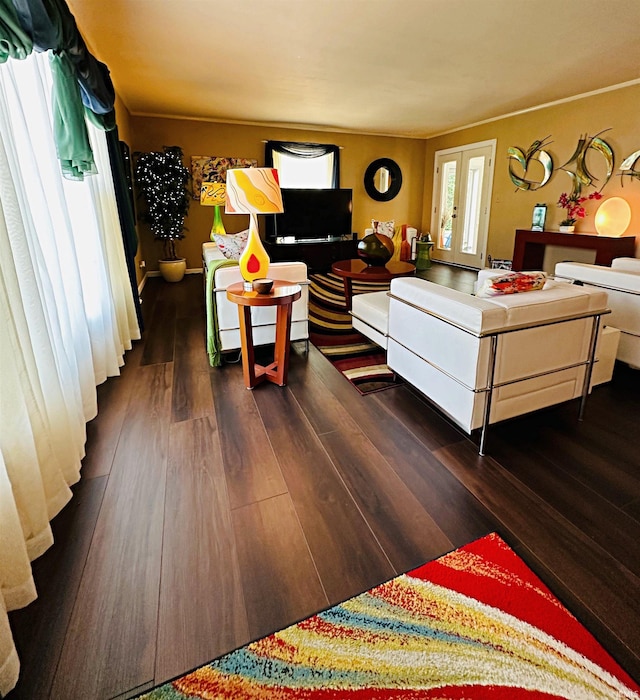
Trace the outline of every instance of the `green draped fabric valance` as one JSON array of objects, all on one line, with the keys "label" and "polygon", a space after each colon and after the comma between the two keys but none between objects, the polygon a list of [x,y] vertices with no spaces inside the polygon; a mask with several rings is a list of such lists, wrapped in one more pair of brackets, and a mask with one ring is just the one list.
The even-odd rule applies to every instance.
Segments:
[{"label": "green draped fabric valance", "polygon": [[30,36],[23,28],[19,20],[18,15],[11,0],[0,0],[0,63],[6,62],[8,58],[12,58],[20,60],[26,58],[33,51],[33,42]]},{"label": "green draped fabric valance", "polygon": [[58,156],[64,176],[69,179],[82,179],[85,175],[97,172],[84,118],[84,111],[73,65],[66,52],[49,54],[53,80],[53,115],[54,137]]},{"label": "green draped fabric valance", "polygon": [[49,51],[53,77],[54,137],[64,176],[71,179],[81,179],[86,175],[96,172],[86,127],[85,116],[97,127],[106,131],[115,129],[115,92],[107,66],[92,56],[77,28],[75,20],[64,0],[0,0],[0,63],[12,58],[24,59],[33,51]]}]

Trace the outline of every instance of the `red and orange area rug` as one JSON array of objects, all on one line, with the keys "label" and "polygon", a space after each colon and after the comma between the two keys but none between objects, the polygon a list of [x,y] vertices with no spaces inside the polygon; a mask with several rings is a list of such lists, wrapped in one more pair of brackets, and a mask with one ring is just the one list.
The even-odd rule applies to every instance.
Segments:
[{"label": "red and orange area rug", "polygon": [[[309,328],[310,340],[361,394],[366,394],[397,386],[400,382],[386,364],[386,358],[384,350],[357,331],[353,329],[349,312],[345,308],[345,299],[342,279],[332,273],[327,274],[312,274],[310,278],[309,299]],[[365,283],[353,281],[353,294],[357,294],[388,289],[389,283]]]},{"label": "red and orange area rug", "polygon": [[147,699],[179,700],[190,698],[366,700],[469,699],[503,700],[567,698],[571,699],[640,698],[640,688],[496,533],[491,534],[423,566],[272,635],[248,645],[140,697]]}]

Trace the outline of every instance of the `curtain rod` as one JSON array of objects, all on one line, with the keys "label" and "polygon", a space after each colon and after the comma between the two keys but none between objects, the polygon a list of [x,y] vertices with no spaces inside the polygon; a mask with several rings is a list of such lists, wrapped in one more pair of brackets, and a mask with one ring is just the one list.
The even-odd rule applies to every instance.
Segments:
[{"label": "curtain rod", "polygon": [[[269,142],[269,141],[273,141],[275,139],[270,139],[266,140],[267,139],[260,141],[265,144]],[[342,150],[345,148],[342,146],[338,146],[339,149]],[[307,142],[298,142],[301,143],[309,143]],[[319,144],[322,145],[326,145],[324,144]],[[295,143],[297,142],[292,142]]]}]

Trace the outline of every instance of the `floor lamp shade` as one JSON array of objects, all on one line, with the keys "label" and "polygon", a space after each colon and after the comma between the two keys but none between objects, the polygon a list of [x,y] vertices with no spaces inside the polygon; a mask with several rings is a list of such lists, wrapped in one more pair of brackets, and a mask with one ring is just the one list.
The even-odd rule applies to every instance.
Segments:
[{"label": "floor lamp shade", "polygon": [[214,217],[211,232],[211,240],[214,240],[214,234],[226,234],[223,224],[220,207],[224,206],[226,197],[226,187],[225,183],[219,182],[203,182],[201,188],[201,194],[200,203],[204,206],[214,206]]},{"label": "floor lamp shade", "polygon": [[250,231],[246,246],[239,260],[240,271],[244,280],[246,289],[251,289],[254,280],[266,277],[269,264],[269,258],[260,238],[257,221],[257,214],[276,214],[284,211],[277,170],[272,168],[227,169],[227,188],[225,210],[226,214],[250,214]]}]

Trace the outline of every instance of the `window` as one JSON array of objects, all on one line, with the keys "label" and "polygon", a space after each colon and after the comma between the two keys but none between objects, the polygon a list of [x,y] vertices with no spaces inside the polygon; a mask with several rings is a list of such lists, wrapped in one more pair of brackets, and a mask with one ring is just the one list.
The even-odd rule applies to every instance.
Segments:
[{"label": "window", "polygon": [[308,189],[328,189],[339,188],[339,147],[334,145],[292,142],[268,141],[265,148],[265,162],[268,167],[275,167],[278,171],[281,188]]}]

